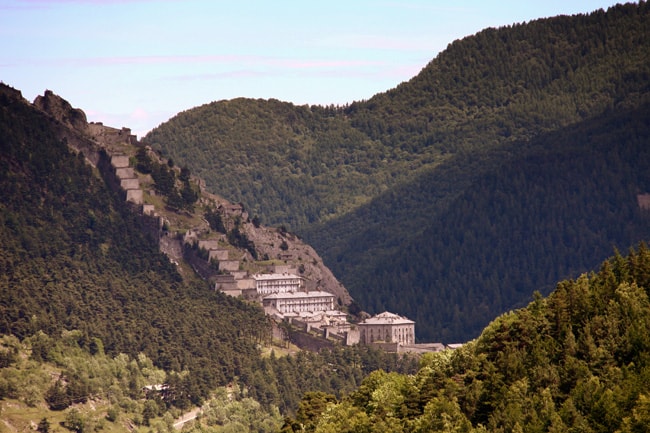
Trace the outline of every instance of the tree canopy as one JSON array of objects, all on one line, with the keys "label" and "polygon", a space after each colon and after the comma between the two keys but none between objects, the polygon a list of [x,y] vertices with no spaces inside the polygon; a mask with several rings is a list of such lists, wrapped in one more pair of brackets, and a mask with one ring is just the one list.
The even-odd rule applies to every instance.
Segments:
[{"label": "tree canopy", "polygon": [[[366,377],[357,389],[342,399],[327,402],[307,394],[301,405],[312,409],[300,413],[302,424],[315,432],[361,431],[372,432],[503,432],[510,431],[543,432],[577,431],[588,432],[633,432],[648,429],[648,387],[650,383],[650,310],[649,291],[650,251],[644,243],[624,257],[618,254],[601,265],[600,270],[558,283],[554,291],[546,298],[539,295],[526,307],[506,313],[489,324],[477,339],[456,350],[429,354],[422,357],[419,370],[414,376],[376,371]],[[300,426],[290,420],[285,423],[285,432],[298,432]]]}]

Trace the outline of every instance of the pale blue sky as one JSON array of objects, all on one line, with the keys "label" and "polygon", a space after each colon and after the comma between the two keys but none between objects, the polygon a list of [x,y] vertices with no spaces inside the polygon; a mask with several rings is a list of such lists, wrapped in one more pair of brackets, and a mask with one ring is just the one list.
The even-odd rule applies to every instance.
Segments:
[{"label": "pale blue sky", "polygon": [[410,79],[451,42],[490,27],[496,27],[563,14],[588,13],[600,8],[607,9],[614,1],[590,0],[483,0],[461,1],[413,0],[335,0],[321,1],[253,0],[0,0],[0,80],[18,89],[31,101],[48,88],[85,111],[90,120],[117,127],[130,127],[139,137],[181,111],[213,101],[238,97],[273,98],[298,104],[342,104],[369,98]]}]

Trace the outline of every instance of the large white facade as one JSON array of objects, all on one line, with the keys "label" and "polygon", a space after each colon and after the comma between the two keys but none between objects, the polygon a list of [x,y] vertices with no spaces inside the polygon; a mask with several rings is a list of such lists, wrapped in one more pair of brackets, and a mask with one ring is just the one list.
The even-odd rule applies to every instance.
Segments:
[{"label": "large white facade", "polygon": [[326,311],[330,311],[334,309],[334,295],[330,293],[322,291],[314,291],[310,292],[276,293],[263,297],[263,307],[274,307],[280,314],[309,312]]},{"label": "large white facade", "polygon": [[371,344],[376,342],[397,343],[404,345],[409,345],[414,344],[415,340],[414,332],[415,322],[393,313],[385,312],[360,322],[358,325],[360,332],[360,344]]},{"label": "large white facade", "polygon": [[277,293],[291,293],[301,291],[304,286],[304,279],[301,277],[293,274],[285,273],[280,274],[257,274],[252,276],[255,282],[257,293],[261,295],[267,295]]}]

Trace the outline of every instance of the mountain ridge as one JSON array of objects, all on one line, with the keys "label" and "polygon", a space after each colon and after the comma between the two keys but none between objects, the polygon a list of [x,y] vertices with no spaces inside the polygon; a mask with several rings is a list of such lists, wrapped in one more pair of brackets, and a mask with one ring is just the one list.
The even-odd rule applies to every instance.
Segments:
[{"label": "mountain ridge", "polygon": [[[134,211],[143,221],[143,226],[154,239],[158,239],[159,248],[174,262],[184,261],[183,243],[163,235],[162,228],[174,222],[175,212],[165,212],[165,207],[148,205],[142,197],[151,194],[146,191],[148,185],[139,185],[143,180],[143,176],[137,176],[137,168],[129,161],[139,144],[128,128],[119,129],[106,126],[100,123],[87,123],[85,113],[80,109],[72,107],[70,103],[48,89],[42,96],[38,96],[33,103],[34,107],[51,117],[62,126],[58,133],[72,149],[80,153],[96,168],[104,166],[103,174],[110,184],[123,195]],[[284,264],[301,270],[301,274],[313,284],[318,284],[319,288],[334,294],[338,297],[340,303],[346,305],[350,303],[351,299],[347,291],[323,264],[322,260],[314,250],[292,234],[273,228],[268,228],[251,222],[244,212],[234,216],[243,220],[239,230],[252,241],[255,255],[278,259],[282,254]],[[210,226],[202,215],[200,219],[192,218],[194,225],[187,226],[188,222],[183,222],[180,227],[170,227],[169,230],[187,230],[205,235],[210,233]],[[216,195],[201,190],[199,201],[205,206],[216,208],[225,207],[232,207],[232,203]],[[125,180],[135,180],[134,184],[125,187]],[[234,217],[223,213],[222,217],[227,225],[227,219]],[[120,176],[119,170],[127,170],[126,178]],[[194,177],[193,182],[201,185],[202,179]],[[125,161],[116,166],[115,161],[117,157]],[[150,157],[157,158],[153,153],[149,152]],[[167,162],[158,158],[158,163]],[[176,237],[182,233],[177,231]],[[280,250],[282,242],[285,246]]]},{"label": "mountain ridge", "polygon": [[[368,229],[355,213],[376,200],[402,198],[402,220],[412,219],[420,224],[403,224],[391,217],[390,203],[370,206],[377,230],[361,243],[369,246],[367,255],[353,247],[335,272],[354,297],[383,299],[377,309],[395,310],[399,306],[388,298],[397,297],[402,287],[396,282],[389,290],[376,292],[374,275],[381,266],[393,273],[399,271],[392,265],[401,261],[400,247],[416,242],[428,224],[432,208],[441,213],[471,186],[470,179],[499,169],[499,158],[523,151],[532,138],[619,111],[632,112],[637,106],[646,111],[650,85],[648,3],[619,5],[582,15],[547,18],[497,29],[487,29],[452,43],[412,79],[374,97],[342,107],[295,106],[277,101],[237,100],[235,111],[231,102],[216,102],[185,112],[154,129],[145,139],[165,154],[190,165],[196,170],[220,174],[206,177],[208,186],[243,202],[263,220],[286,224],[313,244],[333,270],[341,258],[330,245],[334,243],[357,245],[358,232]],[[428,184],[432,172],[438,170],[452,176],[440,191],[432,191]],[[209,127],[225,120],[238,122],[236,131]],[[425,324],[429,339],[449,330]],[[335,230],[341,220],[352,219],[349,232]],[[474,156],[478,157],[466,169],[455,165]],[[387,232],[394,232],[390,246],[381,244]],[[410,186],[427,192],[421,195],[406,189]],[[231,162],[238,164],[234,170],[223,168]],[[495,282],[487,282],[490,290],[495,291]],[[388,256],[381,264],[373,258]],[[528,297],[537,286],[529,285]],[[490,251],[477,251],[486,258]],[[196,120],[201,128],[190,126]],[[482,162],[477,155],[488,155]],[[508,271],[505,263],[499,272]],[[430,286],[435,279],[422,283]]]},{"label": "mountain ridge", "polygon": [[[384,200],[377,200],[337,227],[335,233],[354,233],[348,245],[330,241],[336,234],[312,243],[325,247],[320,251],[336,273],[357,276],[357,282],[343,281],[350,286],[386,287],[378,292],[393,297],[392,305],[417,321],[439,322],[438,330],[446,330],[454,321],[465,329],[472,325],[459,318],[463,316],[479,317],[485,313],[484,324],[490,320],[489,311],[501,309],[507,311],[525,304],[532,298],[524,287],[535,287],[545,295],[551,290],[555,281],[573,277],[598,265],[597,257],[615,248],[623,251],[650,236],[648,215],[639,205],[637,195],[649,189],[647,169],[650,159],[647,151],[649,111],[647,107],[589,121],[533,140],[528,151],[504,161],[499,171],[483,173],[478,168],[465,193],[450,200],[450,204],[440,214],[430,214],[436,221],[427,227],[410,243],[402,242],[381,229],[387,225],[404,224],[408,231],[423,227],[416,221],[406,221],[405,212],[394,212],[390,218],[375,222],[371,215],[388,214]],[[372,293],[359,291],[356,300],[372,313],[385,307]],[[375,263],[352,261],[350,256],[361,256],[363,251],[379,256]],[[429,189],[445,183],[442,172],[430,175]],[[378,251],[396,249],[399,244],[399,255],[380,256]],[[443,341],[454,340],[453,333],[438,331],[435,335],[444,335]],[[409,187],[405,185],[399,200],[409,201]],[[504,303],[499,307],[485,308],[477,300],[488,303]],[[440,276],[455,274],[454,285]],[[489,292],[481,289],[494,281]],[[418,303],[406,302],[411,298],[420,299]],[[436,309],[434,318],[428,312]],[[483,328],[477,323],[476,333]],[[422,305],[431,302],[428,310]],[[366,265],[374,267],[359,270]],[[388,290],[386,286],[401,289]]]}]

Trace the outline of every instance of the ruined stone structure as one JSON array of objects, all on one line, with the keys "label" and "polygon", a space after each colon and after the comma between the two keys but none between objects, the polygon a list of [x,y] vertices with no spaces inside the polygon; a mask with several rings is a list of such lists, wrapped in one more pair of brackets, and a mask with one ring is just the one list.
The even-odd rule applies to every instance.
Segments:
[{"label": "ruined stone structure", "polygon": [[229,260],[229,253],[227,249],[211,249],[209,250],[208,251],[208,261],[211,261],[215,260],[220,262]]},{"label": "ruined stone structure", "polygon": [[[66,101],[48,90],[44,95],[36,98],[33,105],[51,118],[57,137],[68,145],[71,150],[83,155],[90,164],[97,169],[109,188],[120,196],[123,201],[133,212],[138,214],[142,223],[142,229],[170,260],[178,265],[182,259],[206,280],[215,282],[215,288],[234,295],[261,301],[262,297],[274,293],[293,293],[311,290],[329,290],[327,306],[331,305],[329,297],[344,303],[351,299],[346,290],[323,265],[313,249],[296,241],[299,247],[285,251],[277,251],[278,240],[286,238],[288,234],[253,226],[242,204],[233,204],[205,191],[202,200],[210,199],[210,204],[218,204],[217,210],[222,214],[227,230],[241,225],[251,241],[270,257],[278,257],[285,260],[285,264],[265,265],[272,274],[249,275],[246,264],[254,259],[249,252],[222,247],[227,240],[225,234],[199,228],[190,230],[185,240],[192,245],[199,241],[199,237],[211,239],[201,241],[200,247],[209,252],[206,258],[204,254],[187,254],[195,248],[184,248],[183,241],[164,228],[173,225],[158,213],[154,205],[144,203],[145,195],[140,181],[149,179],[138,173],[131,164],[134,147],[142,146],[128,128],[113,128],[98,122],[88,122],[84,112],[73,107]],[[15,99],[19,103],[29,104],[18,91],[0,83],[0,97]],[[299,267],[287,261],[308,258]],[[200,179],[193,177],[199,184],[203,191],[204,183]],[[219,261],[219,269],[211,265],[210,261]],[[234,251],[239,251],[239,257],[233,257]]]},{"label": "ruined stone structure", "polygon": [[219,261],[219,270],[221,271],[225,271],[230,272],[239,270],[240,266],[240,261],[238,260],[221,260],[223,261]]},{"label": "ruined stone structure", "polygon": [[204,249],[207,251],[218,251],[216,250],[224,251],[226,252],[226,256],[222,258],[227,260],[227,250],[223,250],[220,248],[219,241],[217,240],[199,240],[198,243],[198,248],[200,249]]},{"label": "ruined stone structure", "polygon": [[138,144],[137,136],[131,133],[131,129],[124,127],[120,129],[106,126],[99,122],[90,122],[87,126],[88,131],[92,138],[106,145],[125,143],[133,145]]}]

